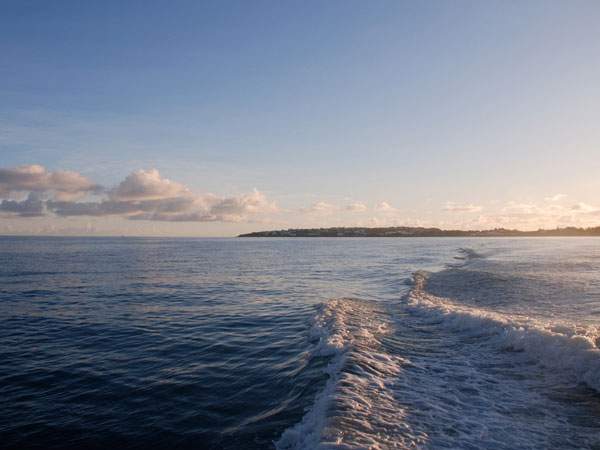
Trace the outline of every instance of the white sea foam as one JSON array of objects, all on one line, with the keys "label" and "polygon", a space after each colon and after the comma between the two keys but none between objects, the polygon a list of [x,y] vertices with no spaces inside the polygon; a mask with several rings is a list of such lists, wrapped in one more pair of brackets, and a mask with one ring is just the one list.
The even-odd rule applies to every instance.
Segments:
[{"label": "white sea foam", "polygon": [[396,447],[404,440],[418,440],[402,419],[404,412],[395,401],[393,384],[397,375],[409,361],[385,353],[380,347],[380,337],[388,331],[389,321],[377,304],[354,299],[342,298],[324,303],[316,316],[310,335],[316,341],[315,354],[333,356],[326,370],[329,380],[299,424],[285,431],[276,445],[276,449],[330,449],[387,448]]},{"label": "white sea foam", "polygon": [[472,249],[468,248],[462,248],[462,247],[458,249],[458,254],[454,256],[455,259],[459,259],[464,260],[476,258],[482,258],[483,256],[479,253]]},{"label": "white sea foam", "polygon": [[413,288],[400,305],[407,315],[399,317],[397,328],[405,327],[405,346],[412,363],[404,368],[393,387],[400,407],[406,412],[403,419],[415,437],[420,434],[425,438],[416,446],[430,448],[480,448],[495,449],[598,448],[600,443],[595,401],[588,396],[587,390],[576,384],[578,379],[591,386],[597,386],[598,353],[593,343],[597,330],[586,326],[546,324],[525,315],[509,315],[474,306],[474,302],[462,302],[433,295],[425,290],[429,274],[417,271],[412,278]]},{"label": "white sea foam", "polygon": [[435,296],[428,293],[425,288],[428,277],[426,272],[416,272],[412,277],[413,289],[405,299],[408,310],[430,321],[438,321],[444,326],[454,329],[474,331],[494,340],[497,345],[517,351],[525,351],[546,367],[573,373],[577,379],[596,391],[600,391],[600,350],[596,344],[600,339],[600,328],[593,326],[568,323],[553,323],[522,315],[512,315],[502,314],[445,298]]},{"label": "white sea foam", "polygon": [[[589,416],[595,406],[581,406],[582,392],[577,380],[600,392],[600,350],[597,345],[600,335],[598,327],[519,314],[501,313],[474,303],[435,296],[426,290],[429,273],[417,271],[409,282],[413,287],[396,309],[390,304],[343,298],[322,303],[309,333],[315,344],[314,355],[330,357],[326,370],[330,378],[300,422],[285,431],[276,444],[278,450],[298,449],[484,448],[497,449],[598,448],[597,421]],[[513,311],[528,311],[525,304]],[[470,253],[467,259],[479,257]],[[396,318],[389,314],[394,309]]]}]

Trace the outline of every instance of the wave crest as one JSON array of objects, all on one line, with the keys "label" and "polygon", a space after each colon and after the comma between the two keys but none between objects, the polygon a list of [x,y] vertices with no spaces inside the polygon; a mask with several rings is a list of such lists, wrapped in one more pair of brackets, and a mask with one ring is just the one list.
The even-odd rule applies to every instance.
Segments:
[{"label": "wave crest", "polygon": [[324,302],[316,314],[311,331],[311,337],[315,342],[315,356],[333,356],[326,369],[330,378],[300,423],[286,430],[275,444],[277,449],[360,448],[388,448],[386,442],[395,441],[412,434],[402,419],[404,412],[395,401],[392,386],[397,375],[409,361],[388,354],[381,349],[381,336],[389,332],[390,322],[379,304],[348,298],[342,298]]},{"label": "wave crest", "polygon": [[550,368],[569,371],[589,387],[600,392],[600,350],[596,344],[600,339],[600,331],[599,327],[564,323],[546,323],[524,315],[507,315],[457,302],[452,299],[434,296],[426,291],[426,284],[431,274],[421,271],[414,273],[410,281],[414,287],[405,298],[406,307],[414,314],[420,315],[428,321],[439,322],[446,327],[476,332],[496,341],[499,346],[517,351],[526,351],[542,364]]}]

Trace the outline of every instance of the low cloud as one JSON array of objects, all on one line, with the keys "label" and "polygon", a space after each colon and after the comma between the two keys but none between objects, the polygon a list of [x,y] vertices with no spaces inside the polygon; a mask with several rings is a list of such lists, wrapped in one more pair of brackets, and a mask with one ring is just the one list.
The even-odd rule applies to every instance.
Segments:
[{"label": "low cloud", "polygon": [[375,210],[381,212],[389,212],[396,211],[396,208],[395,208],[390,205],[385,201],[383,201],[375,206]]},{"label": "low cloud", "polygon": [[33,192],[29,194],[27,199],[23,201],[17,201],[4,199],[0,204],[0,217],[4,216],[33,217],[37,217],[45,215],[44,212],[44,202],[39,197],[37,193]]},{"label": "low cloud", "polygon": [[[98,201],[81,202],[73,200],[70,196],[56,195],[61,193],[72,194],[98,191],[100,186],[74,172],[58,171],[49,175],[42,166],[25,166],[18,169],[0,169],[1,180],[7,188],[3,191],[10,193],[29,190],[27,200],[21,201],[4,198],[0,204],[0,215],[7,217],[29,217],[45,215],[45,211],[64,217],[79,216],[118,216],[133,220],[139,220],[203,222],[217,221],[228,222],[246,222],[249,215],[272,213],[278,212],[276,204],[268,201],[264,194],[255,188],[250,193],[228,196],[221,196],[210,193],[197,193],[179,183],[161,177],[157,169],[153,169],[147,172],[141,169],[129,175],[114,188],[107,191],[106,197]],[[46,200],[41,199],[44,192]]]},{"label": "low cloud", "polygon": [[88,193],[96,193],[101,191],[102,187],[90,179],[75,172],[62,170],[58,170],[52,173],[47,171],[43,166],[35,165],[25,165],[17,168],[0,168],[0,197],[6,198],[14,194],[25,192],[46,192],[51,193],[59,199],[70,199],[79,197]]},{"label": "low cloud", "polygon": [[477,216],[478,217],[461,221],[458,225],[462,228],[490,228],[499,227],[514,228],[526,230],[532,230],[540,228],[548,229],[557,227],[574,226],[584,227],[600,225],[600,208],[584,203],[577,203],[568,208],[554,202],[550,203],[540,204],[511,201],[497,211]]},{"label": "low cloud", "polygon": [[347,211],[356,212],[360,212],[366,210],[367,208],[364,204],[360,203],[354,203],[346,206],[345,209]]},{"label": "low cloud", "polygon": [[587,213],[591,213],[599,210],[595,207],[591,205],[584,203],[581,202],[576,204],[571,207],[571,210],[579,212]]},{"label": "low cloud", "polygon": [[544,197],[546,198],[544,200],[552,202],[556,202],[561,200],[567,197],[567,195],[565,194],[556,194],[556,195],[548,197]]},{"label": "low cloud", "polygon": [[275,203],[269,203],[264,194],[260,193],[255,187],[252,192],[245,194],[220,198],[212,196],[208,203],[213,202],[210,211],[213,214],[218,215],[223,217],[244,215],[249,214],[272,213],[277,212],[277,207]]},{"label": "low cloud", "polygon": [[482,210],[482,207],[471,204],[461,205],[451,201],[447,201],[441,211],[452,212],[478,212]]},{"label": "low cloud", "polygon": [[126,177],[115,189],[111,190],[109,195],[111,199],[118,200],[151,200],[172,198],[186,195],[191,191],[181,184],[165,178],[161,178],[157,169],[153,169],[147,172],[141,169]]},{"label": "low cloud", "polygon": [[558,204],[542,205],[531,203],[523,203],[511,201],[505,207],[500,210],[503,212],[507,212],[512,214],[531,215],[549,216],[550,215],[563,214],[569,211],[568,209]]},{"label": "low cloud", "polygon": [[307,214],[320,216],[329,215],[338,210],[337,206],[321,201],[314,204],[307,208],[302,208],[300,211]]},{"label": "low cloud", "polygon": [[122,216],[132,220],[145,220],[179,222],[212,222],[216,221],[229,222],[246,222],[249,214],[277,213],[276,204],[268,201],[265,196],[255,188],[251,193],[234,196],[217,196],[213,194],[203,194],[187,193],[183,196],[148,200],[105,200],[101,202],[48,202],[47,207],[59,216]]}]

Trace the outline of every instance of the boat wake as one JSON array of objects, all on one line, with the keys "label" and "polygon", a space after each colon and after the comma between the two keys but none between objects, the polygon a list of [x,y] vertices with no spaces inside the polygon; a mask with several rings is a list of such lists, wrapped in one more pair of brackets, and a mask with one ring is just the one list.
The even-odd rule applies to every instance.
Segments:
[{"label": "boat wake", "polygon": [[[411,290],[398,302],[368,301],[352,298],[339,298],[322,303],[314,316],[310,334],[313,344],[313,356],[330,358],[326,370],[329,379],[299,423],[285,430],[275,445],[278,450],[331,449],[455,448],[543,449],[550,448],[600,448],[597,432],[599,426],[597,394],[600,390],[600,368],[599,329],[592,325],[548,321],[519,312],[528,310],[524,307],[511,314],[494,311],[492,302],[484,305],[434,295],[427,291],[427,283],[433,274],[417,270],[407,282]],[[466,258],[484,258],[473,251]]]},{"label": "boat wake", "polygon": [[467,304],[429,294],[425,289],[429,274],[425,272],[415,272],[411,280],[414,286],[410,293],[405,298],[406,307],[412,312],[431,322],[439,322],[442,326],[453,329],[468,330],[478,334],[480,339],[489,339],[499,346],[510,350],[526,352],[548,368],[572,372],[580,382],[595,390],[600,392],[600,349],[597,345],[600,341],[600,329],[594,326],[563,323],[549,323],[524,315],[512,315],[502,314]]},{"label": "boat wake", "polygon": [[399,445],[404,441],[418,441],[403,419],[404,413],[395,400],[393,385],[403,366],[410,363],[400,357],[387,354],[381,347],[381,337],[390,331],[390,321],[385,315],[385,310],[376,303],[347,298],[341,298],[322,303],[314,320],[310,335],[315,342],[314,354],[318,356],[332,356],[326,370],[329,380],[299,424],[285,431],[276,444],[276,449],[375,448],[386,448]]}]

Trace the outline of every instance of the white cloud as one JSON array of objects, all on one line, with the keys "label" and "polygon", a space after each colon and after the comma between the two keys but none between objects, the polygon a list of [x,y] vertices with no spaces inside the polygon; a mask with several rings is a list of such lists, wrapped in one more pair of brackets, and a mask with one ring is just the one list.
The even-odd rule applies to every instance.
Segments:
[{"label": "white cloud", "polygon": [[52,173],[47,171],[42,165],[24,165],[17,168],[0,168],[0,217],[36,217],[46,215],[45,203],[48,198],[61,201],[77,199],[88,193],[97,193],[101,191],[102,187],[88,178],[72,171],[58,170]]},{"label": "white cloud", "polygon": [[37,165],[26,165],[16,168],[0,168],[0,197],[7,197],[13,193],[24,192],[53,192],[62,199],[77,197],[89,192],[99,192],[102,187],[90,179],[75,172],[62,170],[58,170],[53,173],[47,172],[43,166]]},{"label": "white cloud", "polygon": [[201,194],[189,193],[184,196],[149,200],[127,200],[123,201],[113,200],[105,200],[101,202],[88,202],[84,203],[72,202],[55,202],[51,201],[47,203],[48,208],[60,216],[76,216],[80,215],[93,216],[121,216],[134,220],[147,220],[181,222],[210,222],[214,221],[231,222],[246,222],[249,214],[277,213],[277,205],[268,201],[265,196],[255,188],[251,193],[234,196],[217,196],[213,194]]},{"label": "white cloud", "polygon": [[323,201],[321,201],[314,204],[307,208],[302,208],[300,211],[307,214],[320,216],[327,215],[331,214],[339,208],[334,205],[330,204]]},{"label": "white cloud", "polygon": [[390,205],[385,201],[383,201],[375,206],[375,210],[378,211],[383,212],[387,212],[396,211],[396,208],[395,208]]},{"label": "white cloud", "polygon": [[589,213],[598,211],[598,208],[588,204],[580,202],[576,204],[571,207],[571,210],[580,212],[585,213]]},{"label": "white cloud", "polygon": [[548,211],[550,207],[544,208],[538,205],[531,203],[523,203],[512,201],[510,201],[503,207],[501,211],[506,212],[510,212],[520,214],[544,214]]},{"label": "white cloud", "polygon": [[512,201],[507,203],[507,204],[501,211],[519,215],[523,215],[545,217],[555,217],[569,215],[579,215],[593,213],[600,211],[600,209],[592,205],[581,202],[575,204],[568,208],[557,204],[543,205],[539,205],[532,203],[521,203]]},{"label": "white cloud", "polygon": [[534,230],[540,228],[550,229],[559,226],[576,226],[583,227],[599,225],[600,209],[585,203],[578,203],[568,208],[555,203],[538,205],[539,204],[511,201],[496,212],[480,215],[476,218],[456,222],[458,227],[465,229],[471,229],[476,228],[480,229],[497,227],[514,228],[524,230]]},{"label": "white cloud", "polygon": [[544,200],[552,202],[556,202],[561,200],[567,197],[567,195],[565,194],[557,194],[553,196],[545,197],[545,199]]},{"label": "white cloud", "polygon": [[442,209],[443,211],[452,212],[478,212],[482,210],[482,207],[471,204],[464,205],[460,205],[456,203],[451,201],[447,201]]},{"label": "white cloud", "polygon": [[157,169],[153,169],[148,172],[141,169],[129,175],[114,189],[109,194],[111,199],[120,200],[142,200],[172,198],[188,194],[191,191],[180,183],[170,181],[169,179],[161,178]]},{"label": "white cloud", "polygon": [[0,182],[7,186],[5,192],[30,191],[26,200],[20,201],[4,198],[0,204],[0,215],[12,217],[28,217],[44,215],[45,210],[64,217],[75,216],[119,216],[134,220],[181,221],[207,222],[211,221],[234,222],[246,222],[249,215],[272,213],[278,213],[277,204],[268,201],[266,197],[255,188],[250,193],[238,195],[220,196],[210,193],[203,194],[192,191],[183,185],[160,177],[158,170],[153,169],[148,172],[141,169],[129,175],[113,189],[109,190],[107,196],[99,201],[77,202],[69,196],[52,195],[46,200],[42,200],[40,192],[57,191],[59,193],[74,194],[88,190],[97,190],[98,185],[74,172],[58,171],[49,175],[42,166],[24,166],[18,169],[0,169]]},{"label": "white cloud", "polygon": [[354,203],[346,206],[345,209],[346,211],[357,212],[363,211],[367,209],[367,208],[364,204],[360,203]]},{"label": "white cloud", "polygon": [[215,216],[227,221],[244,221],[247,214],[257,214],[274,213],[278,212],[276,204],[268,201],[264,194],[254,188],[252,192],[236,196],[203,198],[210,204],[210,213]]}]

